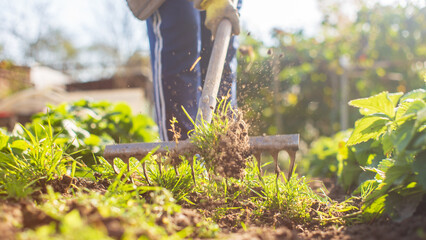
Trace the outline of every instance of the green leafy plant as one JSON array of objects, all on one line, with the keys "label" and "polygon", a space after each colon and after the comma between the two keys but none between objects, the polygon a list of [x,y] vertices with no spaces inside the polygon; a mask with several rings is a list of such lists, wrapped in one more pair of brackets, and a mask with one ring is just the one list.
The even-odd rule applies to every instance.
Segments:
[{"label": "green leafy plant", "polygon": [[64,148],[55,142],[57,136],[54,136],[50,124],[46,127],[39,124],[37,132],[43,132],[42,137],[33,134],[21,125],[16,131],[27,137],[22,139],[8,136],[4,133],[0,132],[0,192],[11,198],[23,198],[34,192],[37,187],[43,187],[48,182],[56,178],[60,178],[65,174],[74,172],[77,166],[75,160],[67,155]]},{"label": "green leafy plant", "polygon": [[71,146],[67,149],[67,153],[73,153],[78,152],[77,156],[90,165],[95,164],[94,156],[102,156],[103,146],[115,143],[142,142],[150,142],[157,139],[157,133],[156,126],[153,120],[147,116],[141,114],[133,115],[129,106],[124,103],[112,103],[104,101],[92,102],[85,100],[82,100],[71,103],[64,103],[57,106],[50,105],[47,113],[38,113],[32,117],[32,122],[26,125],[27,129],[34,134],[42,136],[43,132],[40,132],[37,126],[50,124],[53,130],[53,134],[58,136],[56,138],[56,143]]},{"label": "green leafy plant", "polygon": [[347,150],[346,147],[346,142],[350,135],[353,130],[346,130],[338,133],[331,137],[322,137],[312,143],[307,154],[303,158],[301,165],[302,169],[301,172],[305,173],[309,176],[316,177],[322,177],[333,178],[338,175],[339,159],[343,160],[345,158]]},{"label": "green leafy plant", "polygon": [[[191,166],[188,160],[185,159],[175,170],[173,167],[167,166],[160,171],[158,164],[150,162],[152,163],[148,165],[148,176],[150,180],[152,185],[162,187],[167,189],[173,194],[174,198],[178,201],[184,200],[185,201],[189,201],[186,197],[191,191],[194,186],[194,182],[192,178],[192,173]],[[196,176],[201,176],[204,170],[197,161],[193,160],[194,174]]]},{"label": "green leafy plant", "polygon": [[374,179],[365,181],[360,187],[358,191],[373,187],[371,193],[366,197],[363,207],[363,213],[368,220],[385,213],[395,220],[400,221],[412,215],[426,192],[426,103],[426,90],[418,89],[405,94],[401,93],[392,94],[385,92],[366,98],[353,100],[349,104],[360,109],[360,113],[364,116],[355,123],[354,130],[346,145],[363,148],[369,146],[380,147],[383,155],[371,154],[365,154],[362,162],[358,161],[363,169],[374,173]]}]

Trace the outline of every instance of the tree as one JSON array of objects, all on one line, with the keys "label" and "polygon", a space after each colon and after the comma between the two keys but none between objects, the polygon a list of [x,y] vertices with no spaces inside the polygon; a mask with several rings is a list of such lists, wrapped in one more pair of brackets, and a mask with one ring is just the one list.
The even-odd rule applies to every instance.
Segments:
[{"label": "tree", "polygon": [[[75,60],[78,55],[78,50],[65,32],[53,26],[51,21],[52,17],[50,5],[50,1],[42,0],[36,1],[4,1],[0,3],[2,11],[0,22],[0,32],[2,36],[2,43],[5,47],[5,55],[20,64],[29,65],[36,62],[46,65],[52,65],[57,66],[58,62],[62,62]],[[52,55],[56,58],[52,61]]]},{"label": "tree", "polygon": [[[60,23],[53,21],[60,16],[58,10],[61,6],[55,1],[42,0],[22,1],[0,1],[0,32],[2,36],[0,43],[5,46],[4,57],[22,65],[30,65],[37,62],[68,73],[76,79],[86,80],[112,76],[119,66],[126,63],[127,59],[146,46],[146,37],[144,23],[134,18],[126,5],[125,1],[107,0],[95,0],[78,4],[87,13],[83,16],[87,21],[73,29],[81,30],[81,32],[71,32],[68,24]],[[81,34],[84,34],[85,42],[78,41],[82,38]]]},{"label": "tree", "polygon": [[[426,59],[426,44],[423,40],[426,36],[424,26],[426,8],[408,3],[404,6],[360,5],[356,17],[353,21],[335,21],[339,8],[328,8],[321,29],[321,33],[314,37],[306,37],[303,32],[289,33],[276,28],[273,32],[274,45],[268,46],[249,37],[243,40],[243,45],[251,45],[256,53],[256,57],[250,71],[244,71],[250,63],[245,56],[240,55],[239,81],[240,107],[247,112],[248,118],[255,118],[251,125],[258,127],[253,134],[301,133],[303,139],[309,142],[320,135],[331,135],[342,128],[340,103],[347,105],[347,100],[369,96],[385,90],[392,92],[401,91],[405,92],[425,85],[420,75],[425,70],[424,63]],[[348,109],[350,127],[359,115],[355,109]],[[278,77],[279,85],[274,84],[274,68],[272,63],[276,64],[275,69],[279,69]],[[278,131],[277,119],[281,119],[282,130]],[[341,93],[341,89],[348,89],[347,95]]]},{"label": "tree", "polygon": [[[109,61],[114,62],[118,65],[124,64],[127,60],[137,52],[141,51],[146,45],[147,41],[145,22],[136,19],[128,8],[124,1],[108,0],[103,0],[101,1],[92,1],[90,5],[93,11],[96,20],[93,25],[87,27],[87,32],[93,36],[91,45],[87,49],[90,54],[94,53],[99,55],[103,59]],[[114,12],[110,10],[114,8]]]}]

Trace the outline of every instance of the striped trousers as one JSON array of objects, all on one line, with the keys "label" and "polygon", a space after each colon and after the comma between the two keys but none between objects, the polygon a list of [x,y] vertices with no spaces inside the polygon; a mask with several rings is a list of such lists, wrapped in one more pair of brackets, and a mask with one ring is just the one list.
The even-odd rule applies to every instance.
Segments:
[{"label": "striped trousers", "polygon": [[[204,27],[205,13],[194,8],[193,3],[187,0],[167,0],[147,21],[147,27],[150,46],[151,62],[153,77],[155,112],[155,119],[159,127],[160,135],[162,141],[172,140],[173,134],[170,130],[170,121],[174,116],[178,122],[175,126],[181,130],[181,139],[186,139],[188,131],[194,127],[182,109],[182,106],[188,112],[191,118],[195,120],[202,87],[205,76],[212,47],[211,32]],[[236,37],[232,37],[230,42],[218,97],[231,93],[231,102],[236,108],[236,72],[237,68],[236,51],[238,44]],[[194,63],[201,57],[200,61],[193,67]]]}]

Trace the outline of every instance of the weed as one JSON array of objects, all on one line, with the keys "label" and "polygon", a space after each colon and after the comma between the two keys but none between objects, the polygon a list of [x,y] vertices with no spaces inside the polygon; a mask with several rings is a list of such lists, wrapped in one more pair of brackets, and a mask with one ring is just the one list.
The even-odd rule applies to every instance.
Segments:
[{"label": "weed", "polygon": [[[45,126],[39,125],[39,132],[43,132],[43,138],[39,138],[39,135],[34,135],[20,124],[20,130],[26,135],[29,140],[23,139],[13,140],[9,137],[7,143],[4,143],[0,153],[0,189],[4,189],[4,194],[11,198],[23,198],[29,195],[35,191],[38,184],[42,188],[46,183],[67,173],[67,170],[74,174],[76,167],[76,162],[66,154],[64,149],[55,143],[56,136],[53,136],[51,125]],[[4,135],[1,135],[0,138],[5,139]]]},{"label": "weed", "polygon": [[246,159],[249,155],[248,132],[247,126],[243,120],[241,114],[233,110],[226,96],[218,103],[216,111],[213,115],[211,123],[207,122],[202,118],[196,123],[191,118],[187,112],[183,109],[194,125],[194,129],[189,134],[189,140],[197,147],[196,152],[200,154],[202,163],[205,165],[209,173],[218,174],[223,177],[227,178],[232,177],[240,179],[244,177],[244,170],[246,163]]},{"label": "weed", "polygon": [[[187,160],[184,160],[178,167],[179,176],[173,168],[166,167],[161,173],[158,165],[154,164],[150,164],[148,167],[148,175],[151,180],[155,186],[163,187],[167,189],[172,192],[174,196],[177,201],[183,200],[187,200],[186,196],[191,190],[193,186],[193,183],[190,164]],[[196,171],[195,175],[201,175],[202,171],[201,167],[195,167]]]}]

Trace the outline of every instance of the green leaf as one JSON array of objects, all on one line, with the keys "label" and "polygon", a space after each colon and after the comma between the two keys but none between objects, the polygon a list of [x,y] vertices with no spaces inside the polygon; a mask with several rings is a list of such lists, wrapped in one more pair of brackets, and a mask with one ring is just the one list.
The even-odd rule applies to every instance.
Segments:
[{"label": "green leaf", "polygon": [[415,131],[414,124],[415,126],[415,121],[409,121],[404,123],[397,128],[394,133],[394,144],[396,149],[400,154],[403,150],[407,149],[406,148],[413,138]]},{"label": "green leaf", "polygon": [[122,114],[127,115],[131,115],[132,111],[129,105],[123,102],[118,102],[120,103],[115,104],[114,109],[114,111],[120,112]]},{"label": "green leaf", "polygon": [[397,92],[399,93],[390,93],[388,94],[388,98],[389,98],[393,106],[393,111],[394,109],[397,105],[400,100],[400,99],[403,94],[402,92]]},{"label": "green leaf", "polygon": [[12,142],[11,147],[11,148],[15,149],[19,149],[19,150],[23,151],[29,148],[30,146],[30,145],[27,141],[23,140],[16,140]]},{"label": "green leaf", "polygon": [[360,113],[364,115],[368,115],[376,113],[382,113],[386,115],[390,118],[393,118],[395,114],[395,108],[397,104],[398,100],[402,95],[402,93],[388,94],[388,92],[383,92],[376,95],[366,98],[356,99],[349,102],[349,105],[360,108]]},{"label": "green leaf", "polygon": [[363,117],[363,118],[355,122],[355,128],[347,142],[348,146],[354,145],[363,142],[365,142],[371,139],[376,139],[385,132],[387,128],[386,126],[390,121],[388,118],[374,115]]},{"label": "green leaf", "polygon": [[338,178],[339,183],[341,183],[344,189],[347,190],[353,186],[357,181],[362,171],[361,167],[358,165],[355,159],[345,159],[343,160],[339,160],[339,167],[338,174],[339,180]]},{"label": "green leaf", "polygon": [[361,166],[365,166],[369,165],[374,164],[373,167],[376,167],[381,160],[385,157],[382,152],[382,146],[379,141],[378,141],[368,140],[370,141],[363,142],[350,147],[351,150],[354,154],[356,159]]},{"label": "green leaf", "polygon": [[418,111],[417,113],[417,117],[416,124],[415,123],[416,128],[419,127],[424,126],[426,121],[426,108],[422,108],[424,109]]},{"label": "green leaf", "polygon": [[402,101],[406,101],[408,99],[421,99],[426,100],[426,90],[424,89],[416,89],[407,93],[403,96],[402,95],[401,99],[400,99],[402,103]]},{"label": "green leaf", "polygon": [[416,177],[419,183],[423,188],[423,190],[426,190],[426,151],[419,152],[416,156],[412,165],[412,170],[416,175]]},{"label": "green leaf", "polygon": [[409,175],[411,168],[409,165],[395,165],[391,167],[385,172],[385,181],[387,184],[394,185],[401,185],[404,180]]},{"label": "green leaf", "polygon": [[0,130],[0,150],[1,150],[5,147],[6,147],[10,137],[5,134]]},{"label": "green leaf", "polygon": [[424,132],[421,132],[420,136],[414,138],[413,142],[410,147],[410,148],[415,149],[426,149],[426,131],[422,131]]},{"label": "green leaf", "polygon": [[406,116],[410,114],[415,114],[425,108],[426,108],[426,104],[424,100],[420,99],[413,100],[409,99],[400,103],[397,109],[396,118],[397,120],[404,116]]},{"label": "green leaf", "polygon": [[395,192],[390,192],[385,202],[385,212],[388,213],[391,218],[396,222],[400,222],[412,216],[413,215],[422,199],[424,193],[416,191],[412,189],[404,189],[407,193],[402,192],[402,194]]},{"label": "green leaf", "polygon": [[90,134],[90,136],[84,139],[84,142],[86,145],[97,146],[101,143],[101,138],[99,136],[92,134]]},{"label": "green leaf", "polygon": [[393,149],[394,149],[393,132],[388,129],[388,130],[383,136],[381,142],[382,144],[383,154],[387,156],[392,153]]},{"label": "green leaf", "polygon": [[371,197],[374,195],[378,195],[379,197],[375,199],[371,202],[370,203],[366,203],[362,206],[362,210],[363,216],[366,220],[370,221],[376,218],[382,214],[385,208],[385,204],[386,198],[389,194],[384,194],[386,189],[382,188],[383,189],[378,188],[372,192],[377,194],[369,194],[371,195],[368,196]]},{"label": "green leaf", "polygon": [[0,152],[0,166],[1,168],[3,164],[13,164],[14,162],[14,160],[11,154],[7,154],[2,152]]},{"label": "green leaf", "polygon": [[392,159],[384,159],[379,163],[378,168],[378,169],[384,172],[385,172],[390,168],[393,166],[394,166],[395,161]]}]

